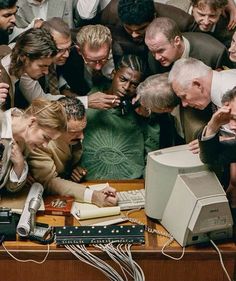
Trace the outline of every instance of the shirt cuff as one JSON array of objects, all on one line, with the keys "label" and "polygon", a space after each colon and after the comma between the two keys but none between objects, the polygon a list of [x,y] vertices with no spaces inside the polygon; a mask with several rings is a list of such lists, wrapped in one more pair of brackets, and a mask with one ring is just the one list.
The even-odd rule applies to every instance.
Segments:
[{"label": "shirt cuff", "polygon": [[93,190],[92,190],[88,188],[86,188],[84,194],[84,202],[87,203],[92,203],[92,200]]},{"label": "shirt cuff", "polygon": [[206,132],[207,128],[207,126],[205,126],[205,128],[203,130],[201,138],[202,141],[206,141],[211,139],[215,137],[217,133],[211,135],[206,137],[207,136],[204,136]]},{"label": "shirt cuff", "polygon": [[10,181],[14,183],[21,183],[25,181],[27,177],[28,171],[28,165],[26,161],[24,161],[24,168],[20,177],[19,179],[18,177],[12,167],[12,169],[11,169],[9,177]]},{"label": "shirt cuff", "polygon": [[88,110],[88,96],[81,96],[76,98],[79,99],[83,104],[86,110],[87,108]]}]

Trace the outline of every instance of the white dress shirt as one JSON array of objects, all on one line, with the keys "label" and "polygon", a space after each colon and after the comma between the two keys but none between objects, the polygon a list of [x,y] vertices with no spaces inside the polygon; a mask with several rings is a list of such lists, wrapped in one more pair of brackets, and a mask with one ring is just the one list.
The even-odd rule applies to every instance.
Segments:
[{"label": "white dress shirt", "polygon": [[[15,110],[16,111],[22,112],[15,108],[13,108],[4,112],[4,122],[2,122],[1,127],[1,132],[0,139],[4,139],[8,140],[9,146],[9,148],[7,152],[8,154],[8,159],[9,159],[11,151],[11,145],[13,141],[12,124],[12,114]],[[12,167],[9,176],[10,181],[14,183],[22,183],[26,179],[28,172],[28,166],[26,161],[24,161],[24,168],[20,177],[18,179],[18,177]],[[0,179],[5,176],[6,171],[2,170],[0,175]]]}]

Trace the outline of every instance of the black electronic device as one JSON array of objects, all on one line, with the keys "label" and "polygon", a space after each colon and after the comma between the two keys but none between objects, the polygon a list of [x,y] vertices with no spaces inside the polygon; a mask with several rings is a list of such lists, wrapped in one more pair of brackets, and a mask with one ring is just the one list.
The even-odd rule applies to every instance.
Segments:
[{"label": "black electronic device", "polygon": [[109,225],[105,226],[73,226],[55,227],[56,239],[56,245],[79,244],[106,244],[112,242],[116,243],[129,244],[141,244],[145,243],[144,232],[144,225]]},{"label": "black electronic device", "polygon": [[121,108],[122,115],[124,115],[128,113],[130,111],[134,110],[142,105],[140,104],[139,100],[134,103],[133,105],[132,100],[133,99],[131,99],[127,96],[125,96],[120,99],[120,103],[119,107]]},{"label": "black electronic device", "polygon": [[0,208],[0,237],[4,237],[0,240],[8,240],[12,241],[16,240],[16,226],[18,218],[17,215],[12,214],[11,209],[7,208]]},{"label": "black electronic device", "polygon": [[31,231],[28,237],[31,241],[37,242],[41,244],[51,244],[54,240],[54,228],[49,226],[48,224],[47,224],[36,222],[36,224],[33,230],[34,231]]}]

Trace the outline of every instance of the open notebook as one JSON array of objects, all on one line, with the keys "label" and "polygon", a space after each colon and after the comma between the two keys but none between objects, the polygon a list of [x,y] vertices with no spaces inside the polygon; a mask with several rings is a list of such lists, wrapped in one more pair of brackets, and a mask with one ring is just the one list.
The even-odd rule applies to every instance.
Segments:
[{"label": "open notebook", "polygon": [[[79,222],[82,225],[106,225],[118,223],[127,220],[121,212],[119,206],[111,207],[99,207],[93,204],[85,203],[74,202],[72,206],[71,213]],[[106,187],[107,183],[103,184],[100,184],[92,185],[91,184],[90,189],[96,190],[100,190]]]}]

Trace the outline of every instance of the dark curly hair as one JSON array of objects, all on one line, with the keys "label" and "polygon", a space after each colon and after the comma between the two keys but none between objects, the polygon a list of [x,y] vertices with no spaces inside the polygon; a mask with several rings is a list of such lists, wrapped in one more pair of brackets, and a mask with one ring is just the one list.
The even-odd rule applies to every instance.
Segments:
[{"label": "dark curly hair", "polygon": [[140,25],[146,22],[150,22],[154,19],[155,15],[155,9],[153,0],[119,0],[118,5],[118,15],[122,23],[126,24],[135,25]]},{"label": "dark curly hair", "polygon": [[85,114],[85,108],[82,102],[78,99],[74,97],[64,97],[60,99],[59,100],[59,101],[63,106],[65,108],[66,116],[67,114],[67,119],[68,121],[72,119],[76,120],[80,120],[84,118]]},{"label": "dark curly hair", "polygon": [[43,29],[35,28],[31,28],[23,33],[18,37],[15,45],[12,50],[11,57],[11,61],[9,69],[9,73],[19,78],[24,71],[25,58],[28,57],[32,61],[43,58],[54,57],[57,53],[57,48],[53,38],[50,33]]}]

